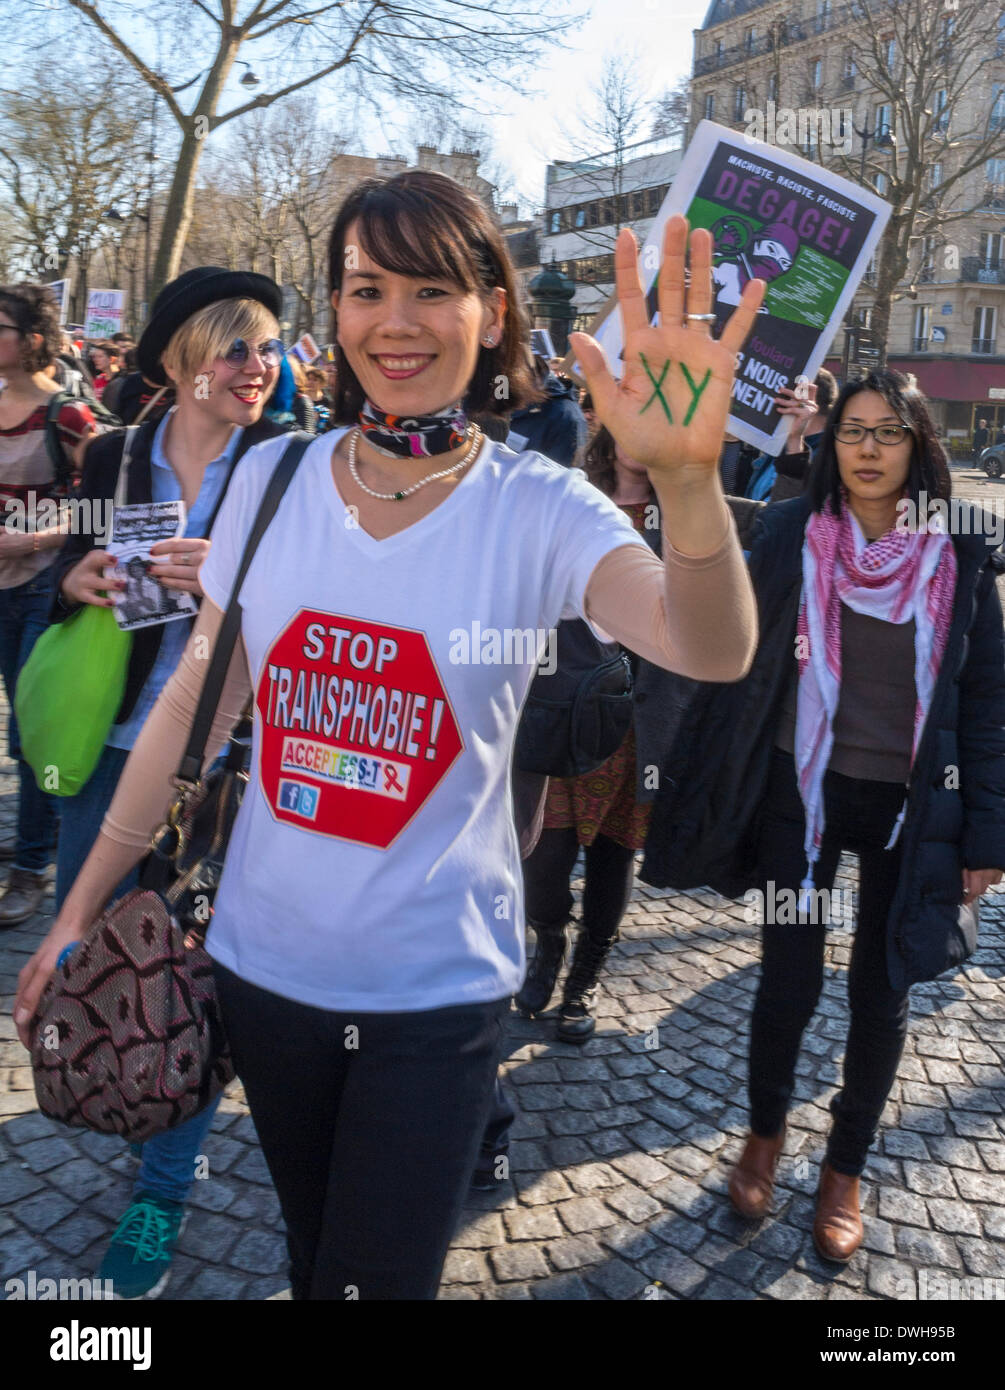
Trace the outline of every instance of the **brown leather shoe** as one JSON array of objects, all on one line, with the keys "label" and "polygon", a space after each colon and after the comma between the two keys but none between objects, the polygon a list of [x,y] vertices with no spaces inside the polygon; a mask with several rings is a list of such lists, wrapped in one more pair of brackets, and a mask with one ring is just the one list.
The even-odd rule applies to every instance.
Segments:
[{"label": "brown leather shoe", "polygon": [[784,1143],[786,1130],[784,1126],[778,1136],[765,1138],[752,1134],[748,1137],[743,1153],[731,1172],[728,1184],[728,1191],[731,1202],[740,1215],[749,1220],[760,1220],[767,1214],[771,1205],[775,1174]]},{"label": "brown leather shoe", "polygon": [[850,1261],[862,1242],[864,1231],[860,1213],[859,1178],[837,1172],[825,1162],[822,1166],[813,1233],[814,1244],[821,1257],[832,1262],[844,1264]]},{"label": "brown leather shoe", "polygon": [[0,898],[0,928],[14,926],[29,919],[38,910],[45,892],[47,881],[45,875],[15,868],[11,870],[5,890]]}]

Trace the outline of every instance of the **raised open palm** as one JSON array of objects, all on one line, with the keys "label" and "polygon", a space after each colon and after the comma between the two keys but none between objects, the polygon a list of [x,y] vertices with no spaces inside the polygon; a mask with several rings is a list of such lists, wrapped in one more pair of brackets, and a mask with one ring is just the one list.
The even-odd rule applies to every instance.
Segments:
[{"label": "raised open palm", "polygon": [[685,294],[685,252],[688,240],[688,220],[679,214],[667,221],[658,287],[659,325],[651,326],[639,272],[637,242],[630,230],[622,229],[615,247],[616,290],[623,323],[624,371],[620,382],[611,373],[603,350],[593,338],[581,333],[570,335],[570,343],[583,371],[598,416],[625,453],[655,476],[686,478],[715,471],[722,447],[738,352],[749,334],[765,291],[764,281],[749,281],[719,340],[711,338],[711,324],[684,315],[710,315],[712,300],[711,265],[713,245],[710,232],[698,228],[690,236],[690,283]]}]

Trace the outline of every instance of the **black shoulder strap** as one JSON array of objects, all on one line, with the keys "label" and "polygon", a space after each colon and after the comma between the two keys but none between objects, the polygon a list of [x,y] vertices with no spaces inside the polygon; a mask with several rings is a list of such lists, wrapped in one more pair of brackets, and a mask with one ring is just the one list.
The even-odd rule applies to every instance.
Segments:
[{"label": "black shoulder strap", "polygon": [[64,453],[58,431],[58,418],[63,406],[75,400],[70,394],[62,390],[51,397],[47,407],[45,423],[45,443],[50,462],[54,470],[54,477],[57,482],[63,482],[70,472],[70,465]]},{"label": "black shoulder strap", "polygon": [[242,613],[238,598],[245,577],[262,538],[272,520],[305,451],[314,440],[314,436],[298,433],[292,436],[270,479],[248,537],[207,672],[184,756],[177,775],[180,780],[196,783],[201,775],[206,743],[218,705],[226,674],[240,629]]}]

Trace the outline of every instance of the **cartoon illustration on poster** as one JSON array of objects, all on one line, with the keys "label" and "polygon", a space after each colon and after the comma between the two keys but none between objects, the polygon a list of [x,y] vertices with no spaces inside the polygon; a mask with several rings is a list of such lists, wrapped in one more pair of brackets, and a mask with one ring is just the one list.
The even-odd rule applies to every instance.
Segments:
[{"label": "cartoon illustration on poster", "polygon": [[[764,450],[778,452],[788,427],[773,405],[781,386],[793,386],[800,375],[812,379],[823,362],[888,220],[890,206],[864,189],[803,158],[703,120],[699,126],[639,256],[651,315],[657,315],[657,275],[665,223],[672,214],[684,212],[692,228],[707,227],[715,240],[712,277],[717,337],[751,278],[766,281],[765,299],[739,361],[728,427],[730,432]],[[620,315],[611,311],[595,331],[612,364],[619,360],[622,345]]]},{"label": "cartoon illustration on poster", "polygon": [[378,848],[388,848],[438,786],[463,748],[463,740],[424,633],[325,612],[302,609],[272,643],[262,670],[255,701],[261,722],[260,767],[261,789],[275,819],[300,828]]}]

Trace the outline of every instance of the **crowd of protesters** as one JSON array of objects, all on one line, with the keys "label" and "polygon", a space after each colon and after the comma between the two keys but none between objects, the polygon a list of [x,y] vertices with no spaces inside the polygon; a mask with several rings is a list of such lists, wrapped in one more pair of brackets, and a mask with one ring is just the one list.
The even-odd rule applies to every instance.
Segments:
[{"label": "crowd of protesters", "polygon": [[[111,499],[126,467],[128,503],[184,501],[185,534],[157,546],[152,578],[197,600],[197,617],[136,632],[122,698],[95,773],[73,798],[41,791],[9,725],[21,796],[0,927],[36,912],[55,851],[58,916],[21,978],[15,1016],[22,1039],[56,962],[136,880],[137,866],[165,810],[206,667],[257,506],[293,430],[314,435],[241,588],[242,640],[225,681],[207,749],[217,756],[292,615],[304,609],[386,634],[424,633],[460,735],[456,759],[396,837],[371,835],[367,813],[333,826],[281,814],[266,780],[261,688],[249,774],[206,942],[228,1039],[286,1221],[293,1298],[432,1298],[469,1187],[504,1149],[512,1110],[496,1076],[509,1001],[533,1018],[549,1009],[567,955],[574,866],[584,854],[582,919],[554,1022],[559,1040],[580,1044],[593,1034],[596,990],[631,894],[639,851],[649,883],[798,894],[796,918],[762,921],[763,963],[750,1026],[750,1134],[728,1183],[732,1205],[751,1222],[768,1216],[803,1033],[820,996],[827,925],[813,911],[845,848],[858,854],[862,887],[848,977],[851,1026],[818,1195],[814,1239],[824,1258],[845,1263],[864,1239],[858,1183],[904,1048],[910,985],[959,966],[973,948],[977,901],[1005,867],[1005,657],[996,576],[1004,566],[989,537],[898,525],[898,501],[949,499],[952,480],[915,382],[887,370],[839,386],[827,371],[779,397],[791,424],[782,454],[757,456],[724,433],[734,363],[764,292],[753,280],[718,341],[709,326],[711,238],[674,218],[667,228],[658,329],[643,321],[637,274],[619,262],[626,374],[618,386],[593,340],[572,335],[582,379],[532,354],[506,244],[478,200],[441,174],[410,173],[362,184],[345,200],[329,239],[335,361],[305,368],[279,341],[280,288],[265,276],[199,266],[163,289],[138,342],[96,342],[81,363],[61,338],[55,305],[41,286],[0,287],[0,494]],[[446,653],[457,629],[549,631],[574,619],[622,645],[631,665],[632,715],[618,748],[590,772],[520,783],[511,756],[535,656],[458,665]],[[0,536],[0,665],[9,701],[37,636],[89,605],[114,608],[121,583],[96,536],[33,528]],[[144,1143],[135,1188],[100,1271],[123,1297],[153,1296],[166,1283],[194,1170],[216,1107]],[[687,428],[642,405],[640,347],[712,378]],[[671,278],[690,245],[690,289]],[[362,1028],[358,1051],[343,1045],[350,1024]],[[524,920],[537,944],[525,969]],[[66,460],[54,469],[47,430]]]}]

